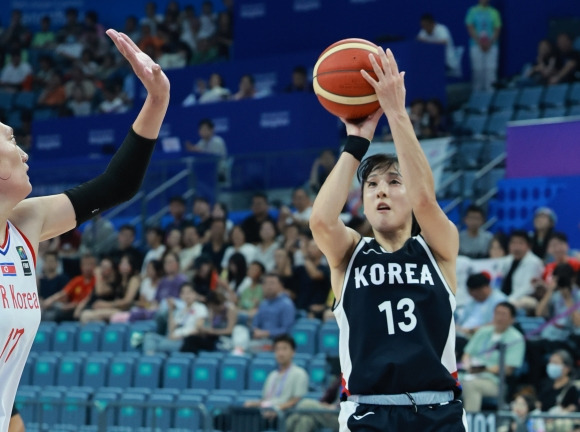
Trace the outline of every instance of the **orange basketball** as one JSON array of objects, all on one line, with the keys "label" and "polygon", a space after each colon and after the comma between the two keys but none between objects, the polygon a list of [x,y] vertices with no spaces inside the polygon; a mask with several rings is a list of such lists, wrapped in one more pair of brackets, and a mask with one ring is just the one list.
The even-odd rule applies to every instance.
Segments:
[{"label": "orange basketball", "polygon": [[376,77],[369,59],[369,53],[373,53],[378,63],[380,64],[376,45],[363,39],[349,38],[335,43],[328,47],[320,56],[313,70],[313,88],[320,102],[331,114],[351,120],[363,118],[375,112],[379,107],[379,103],[373,87],[363,78],[360,71],[364,68],[374,79]]}]

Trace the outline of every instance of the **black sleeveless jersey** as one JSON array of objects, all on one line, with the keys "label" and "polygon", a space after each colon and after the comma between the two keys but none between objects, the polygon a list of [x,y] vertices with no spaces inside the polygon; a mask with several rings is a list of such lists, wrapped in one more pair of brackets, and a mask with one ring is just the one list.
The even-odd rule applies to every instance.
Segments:
[{"label": "black sleeveless jersey", "polygon": [[386,252],[374,238],[362,238],[358,244],[346,270],[341,299],[335,306],[334,311],[340,330],[339,349],[344,388],[347,394],[365,395],[380,394],[399,394],[407,392],[453,390],[456,395],[460,395],[455,356],[455,325],[453,315],[455,308],[455,297],[443,277],[429,247],[421,236],[408,239],[400,250],[392,253]]}]

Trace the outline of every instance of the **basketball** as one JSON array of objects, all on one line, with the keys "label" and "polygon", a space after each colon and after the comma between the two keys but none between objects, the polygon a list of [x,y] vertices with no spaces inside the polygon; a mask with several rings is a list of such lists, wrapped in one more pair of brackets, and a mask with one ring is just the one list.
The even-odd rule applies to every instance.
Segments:
[{"label": "basketball", "polygon": [[373,88],[363,77],[360,71],[364,68],[374,79],[376,77],[369,59],[368,54],[372,52],[380,65],[380,60],[377,54],[377,45],[364,39],[350,38],[336,42],[323,51],[313,69],[313,85],[314,91],[323,107],[334,115],[350,120],[364,118],[376,111],[379,107],[378,99]]}]

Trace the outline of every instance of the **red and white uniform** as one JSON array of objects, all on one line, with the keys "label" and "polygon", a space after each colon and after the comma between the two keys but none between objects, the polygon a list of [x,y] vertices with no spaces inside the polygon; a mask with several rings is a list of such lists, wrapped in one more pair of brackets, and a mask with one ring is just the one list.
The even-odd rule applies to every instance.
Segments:
[{"label": "red and white uniform", "polygon": [[35,270],[36,258],[32,247],[28,240],[15,226],[8,222],[6,228],[6,237],[4,243],[0,247],[0,432],[7,432],[13,403],[22,373],[39,325],[41,315],[36,282]]}]

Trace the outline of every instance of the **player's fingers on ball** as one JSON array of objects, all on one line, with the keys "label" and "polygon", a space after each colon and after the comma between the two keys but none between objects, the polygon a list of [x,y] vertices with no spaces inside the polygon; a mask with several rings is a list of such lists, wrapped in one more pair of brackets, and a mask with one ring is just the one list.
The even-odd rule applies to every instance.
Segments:
[{"label": "player's fingers on ball", "polygon": [[369,75],[367,71],[363,70],[361,70],[361,74],[363,77],[371,86],[375,87],[377,82],[376,81],[373,77]]},{"label": "player's fingers on ball", "polygon": [[373,68],[373,70],[377,76],[378,79],[380,80],[381,77],[384,76],[384,72],[380,65],[378,63],[374,55],[373,54],[369,54],[369,59]]},{"label": "player's fingers on ball", "polygon": [[389,60],[385,53],[385,51],[383,51],[381,47],[378,47],[378,55],[382,63],[385,74],[391,74],[391,68]]},{"label": "player's fingers on ball", "polygon": [[392,72],[394,75],[398,75],[399,73],[398,65],[390,48],[387,48],[386,53]]}]

